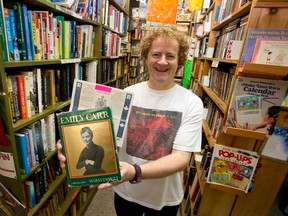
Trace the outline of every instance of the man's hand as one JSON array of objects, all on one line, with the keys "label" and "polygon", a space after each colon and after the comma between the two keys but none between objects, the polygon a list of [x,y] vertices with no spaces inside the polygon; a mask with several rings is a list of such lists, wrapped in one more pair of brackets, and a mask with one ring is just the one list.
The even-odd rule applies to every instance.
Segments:
[{"label": "man's hand", "polygon": [[59,162],[60,160],[60,166],[61,168],[65,168],[65,164],[66,158],[62,153],[62,145],[60,140],[58,140],[56,144],[57,151]]}]

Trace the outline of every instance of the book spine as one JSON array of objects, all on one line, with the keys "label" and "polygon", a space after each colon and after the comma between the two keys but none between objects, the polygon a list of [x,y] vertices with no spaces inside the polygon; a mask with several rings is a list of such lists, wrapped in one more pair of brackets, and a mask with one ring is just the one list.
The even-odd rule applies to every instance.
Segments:
[{"label": "book spine", "polygon": [[24,77],[22,76],[17,76],[16,78],[17,82],[18,96],[20,112],[20,118],[23,119],[27,118],[27,112],[26,105],[25,92],[24,81]]},{"label": "book spine", "polygon": [[15,11],[16,22],[16,26],[19,37],[18,38],[18,45],[20,48],[20,59],[23,60],[27,60],[27,55],[24,32],[24,28],[22,20],[23,20],[22,16],[21,7],[21,3],[17,2],[16,1],[13,7]]},{"label": "book spine", "polygon": [[34,60],[36,59],[35,52],[35,44],[34,42],[36,38],[35,35],[36,37],[35,32],[36,34],[35,29],[35,24],[33,24],[33,22],[32,11],[30,10],[27,11],[28,15],[28,22],[30,39],[31,46],[32,58]]},{"label": "book spine", "polygon": [[13,99],[15,111],[16,119],[16,121],[20,119],[20,109],[19,105],[18,92],[17,81],[16,76],[12,76],[10,77],[11,79],[13,91]]},{"label": "book spine", "polygon": [[20,59],[20,55],[18,43],[17,38],[17,31],[16,24],[15,11],[12,9],[8,9],[10,22],[11,26],[11,34],[13,45],[13,58],[15,61],[19,61]]},{"label": "book spine", "polygon": [[25,181],[26,191],[27,191],[28,199],[29,206],[30,208],[34,208],[36,205],[36,196],[35,192],[34,183],[31,181]]},{"label": "book spine", "polygon": [[18,156],[19,160],[20,172],[23,174],[29,174],[31,170],[30,165],[28,149],[28,145],[27,140],[25,135],[21,134],[15,133],[15,138],[17,149]]},{"label": "book spine", "polygon": [[38,151],[39,163],[41,163],[45,157],[45,154],[43,144],[42,131],[42,127],[40,121],[38,121],[34,124],[35,128],[35,137]]},{"label": "book spine", "polygon": [[6,42],[8,49],[8,57],[9,61],[13,61],[14,59],[14,50],[12,38],[11,25],[9,15],[9,10],[8,8],[4,8],[5,25],[6,27],[6,34],[7,42]]},{"label": "book spine", "polygon": [[10,76],[7,76],[7,88],[9,101],[10,105],[12,120],[13,123],[16,123],[17,121],[16,115],[14,102],[13,97],[13,92],[12,81]]},{"label": "book spine", "polygon": [[32,55],[31,39],[29,23],[28,18],[28,13],[27,6],[24,4],[22,4],[21,7],[22,19],[24,35],[25,47],[26,45],[27,60],[33,60]]},{"label": "book spine", "polygon": [[3,5],[3,1],[1,1],[0,4],[0,41],[2,48],[2,53],[3,59],[4,61],[8,61],[9,59],[8,52],[8,48],[6,43],[5,32],[5,20],[3,8],[4,8]]},{"label": "book spine", "polygon": [[31,117],[32,115],[31,101],[30,96],[30,81],[28,75],[24,75],[23,77],[24,83],[24,90],[25,94],[26,106],[27,117]]}]

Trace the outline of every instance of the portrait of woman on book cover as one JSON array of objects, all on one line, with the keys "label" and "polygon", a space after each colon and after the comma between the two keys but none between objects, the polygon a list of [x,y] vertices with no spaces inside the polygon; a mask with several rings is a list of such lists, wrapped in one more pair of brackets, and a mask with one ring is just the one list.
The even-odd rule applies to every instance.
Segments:
[{"label": "portrait of woman on book cover", "polygon": [[[103,120],[103,122],[92,123],[88,123],[70,126],[65,128],[64,136],[66,141],[64,145],[67,157],[67,163],[69,170],[71,178],[80,178],[84,176],[95,176],[117,172],[117,168],[115,164],[115,158],[112,152],[115,151],[111,137],[109,126],[107,122]],[[77,157],[77,160],[73,159]]]},{"label": "portrait of woman on book cover", "polygon": [[76,167],[78,169],[80,169],[84,167],[86,170],[84,173],[84,175],[103,173],[106,171],[102,169],[102,164],[104,157],[104,149],[102,146],[98,145],[93,142],[93,134],[92,130],[88,127],[83,127],[81,130],[81,137],[83,142],[86,146],[82,151],[79,157]]}]

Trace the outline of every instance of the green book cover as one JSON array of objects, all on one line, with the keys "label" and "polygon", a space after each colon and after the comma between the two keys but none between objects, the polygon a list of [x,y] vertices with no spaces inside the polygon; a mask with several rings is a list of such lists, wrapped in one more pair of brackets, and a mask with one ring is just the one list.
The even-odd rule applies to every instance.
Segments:
[{"label": "green book cover", "polygon": [[74,186],[81,186],[121,181],[120,169],[113,127],[112,116],[110,107],[102,107],[104,108],[97,109],[81,110],[61,113],[57,115],[57,119],[60,138],[63,147],[62,151],[66,158],[66,163],[65,161],[67,178],[69,185]]}]

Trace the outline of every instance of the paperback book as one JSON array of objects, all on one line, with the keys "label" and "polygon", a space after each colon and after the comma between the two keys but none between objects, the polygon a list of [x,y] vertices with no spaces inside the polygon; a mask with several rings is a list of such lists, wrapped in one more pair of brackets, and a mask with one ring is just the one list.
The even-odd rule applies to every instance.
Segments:
[{"label": "paperback book", "polygon": [[261,38],[267,40],[278,40],[287,41],[288,37],[288,29],[268,29],[262,28],[264,29],[256,28],[249,28],[243,49],[241,59],[239,65],[240,68],[243,67],[245,62],[251,62],[255,47],[257,39]]},{"label": "paperback book", "polygon": [[273,80],[261,78],[255,78],[249,77],[239,76],[236,80],[233,91],[232,97],[230,103],[226,121],[225,126],[231,127],[254,130],[261,131],[269,134],[269,130],[270,124],[265,124],[269,118],[273,118],[273,113],[271,116],[267,116],[272,110],[276,110],[280,107],[283,100],[284,99],[288,84],[288,81],[280,80]]},{"label": "paperback book", "polygon": [[251,62],[254,63],[262,64],[277,65],[284,66],[288,66],[288,39],[287,41],[281,40],[275,40],[257,39],[254,51]]},{"label": "paperback book", "polygon": [[66,157],[66,163],[65,161],[67,178],[69,185],[74,186],[85,186],[87,185],[121,181],[121,177],[118,156],[113,126],[112,116],[110,107],[106,106],[98,109],[81,110],[61,113],[57,115],[59,133],[63,149],[63,153]]},{"label": "paperback book", "polygon": [[207,180],[208,183],[227,186],[228,187],[235,188],[247,193],[251,185],[253,176],[259,159],[259,155],[255,152],[217,144],[215,144],[208,173]]}]

